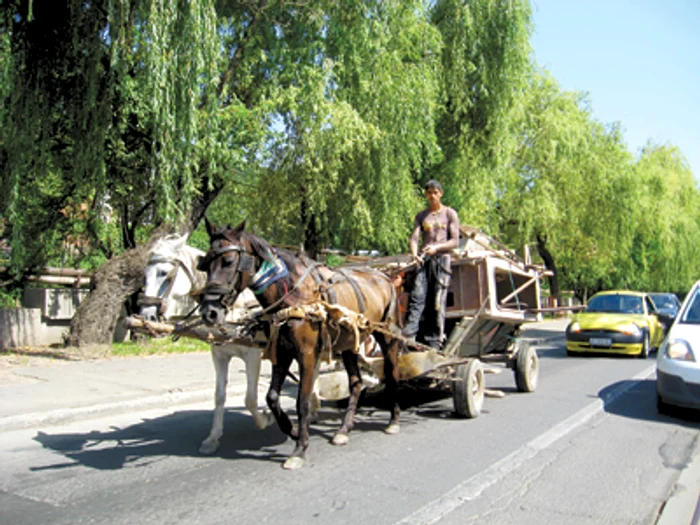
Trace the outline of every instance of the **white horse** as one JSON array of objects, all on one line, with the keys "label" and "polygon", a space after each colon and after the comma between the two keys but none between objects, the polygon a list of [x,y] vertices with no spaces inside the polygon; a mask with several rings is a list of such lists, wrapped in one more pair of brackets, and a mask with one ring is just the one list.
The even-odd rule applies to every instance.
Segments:
[{"label": "white horse", "polygon": [[[198,258],[205,255],[202,251],[187,245],[185,236],[172,235],[160,240],[154,245],[145,273],[145,288],[143,296],[139,299],[141,316],[146,320],[157,321],[157,320],[170,321],[181,319],[198,306],[191,295],[202,288],[206,281],[206,273],[196,270]],[[212,344],[211,349],[216,375],[215,405],[210,433],[202,443],[199,450],[203,454],[213,454],[218,448],[220,439],[223,433],[224,415],[227,390],[229,363],[233,356],[244,360],[247,379],[247,390],[245,398],[245,406],[250,412],[258,429],[263,429],[274,421],[273,416],[265,410],[260,411],[258,405],[258,386],[261,364],[261,349],[233,344]],[[239,317],[246,308],[260,307],[251,291],[239,296],[232,311],[234,317]]]}]

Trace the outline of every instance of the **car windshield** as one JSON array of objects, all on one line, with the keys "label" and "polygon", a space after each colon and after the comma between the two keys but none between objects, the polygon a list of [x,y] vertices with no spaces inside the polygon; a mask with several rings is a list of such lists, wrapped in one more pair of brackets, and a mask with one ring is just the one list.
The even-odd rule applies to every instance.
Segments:
[{"label": "car windshield", "polygon": [[679,306],[675,295],[671,294],[650,294],[650,298],[651,297],[656,307],[660,309],[663,308],[675,310]]},{"label": "car windshield", "polygon": [[599,312],[604,313],[614,313],[639,314],[643,313],[643,308],[642,297],[617,294],[612,295],[602,295],[593,297],[589,302],[586,311],[593,313]]},{"label": "car windshield", "polygon": [[700,324],[700,292],[696,289],[695,293],[688,303],[688,305],[682,315],[680,323],[693,324]]}]

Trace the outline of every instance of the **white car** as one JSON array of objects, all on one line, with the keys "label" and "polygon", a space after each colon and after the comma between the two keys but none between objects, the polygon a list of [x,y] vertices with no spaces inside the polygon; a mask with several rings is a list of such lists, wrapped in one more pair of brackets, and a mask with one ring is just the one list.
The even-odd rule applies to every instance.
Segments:
[{"label": "white car", "polygon": [[660,413],[669,405],[700,409],[700,280],[692,288],[683,302],[678,314],[657,354],[657,406]]}]

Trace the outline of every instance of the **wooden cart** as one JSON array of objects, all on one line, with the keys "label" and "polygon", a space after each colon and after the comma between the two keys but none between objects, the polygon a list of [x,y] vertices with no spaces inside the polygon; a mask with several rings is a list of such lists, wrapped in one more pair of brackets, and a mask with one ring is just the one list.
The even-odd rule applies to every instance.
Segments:
[{"label": "wooden cart", "polygon": [[[539,366],[537,352],[519,337],[523,323],[541,321],[543,310],[540,303],[540,281],[548,272],[542,266],[534,265],[478,229],[461,226],[460,248],[452,255],[452,277],[447,297],[445,332],[447,339],[443,349],[438,353],[407,341],[410,352],[402,356],[399,361],[401,380],[408,380],[420,377],[431,377],[451,389],[455,411],[461,417],[473,418],[480,414],[486,394],[502,398],[502,392],[487,390],[485,384],[485,373],[502,371],[503,367],[513,370],[517,389],[522,392],[534,392],[538,383]],[[373,260],[371,264],[393,275],[409,262],[408,256]]]}]

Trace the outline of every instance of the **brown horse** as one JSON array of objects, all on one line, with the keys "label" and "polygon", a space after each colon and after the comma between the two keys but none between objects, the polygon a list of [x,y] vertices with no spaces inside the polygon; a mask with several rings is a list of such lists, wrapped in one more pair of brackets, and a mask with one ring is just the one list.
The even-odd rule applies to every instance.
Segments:
[{"label": "brown horse", "polygon": [[[273,247],[265,240],[245,231],[245,221],[236,228],[216,227],[205,219],[211,248],[199,266],[208,273],[208,278],[201,305],[203,321],[211,325],[223,323],[227,305],[247,286],[254,291],[267,316],[271,316],[270,337],[267,353],[273,364],[271,382],[266,399],[280,429],[296,441],[295,449],[284,464],[285,468],[294,469],[302,466],[308,445],[310,400],[321,354],[332,344],[332,353],[341,355],[348,375],[350,398],[342,426],[333,437],[333,444],[345,445],[353,425],[362,386],[357,349],[372,333],[384,352],[384,381],[391,417],[385,432],[391,434],[399,432],[399,406],[397,401],[399,340],[387,334],[387,330],[377,331],[377,323],[395,323],[396,295],[391,280],[385,274],[372,269],[332,270],[302,255]],[[321,322],[292,313],[310,305],[338,305],[342,311],[358,313],[365,322],[365,329],[359,332],[346,326]],[[298,364],[300,376],[297,402],[298,428],[294,426],[280,404],[280,392],[294,358]]]}]

